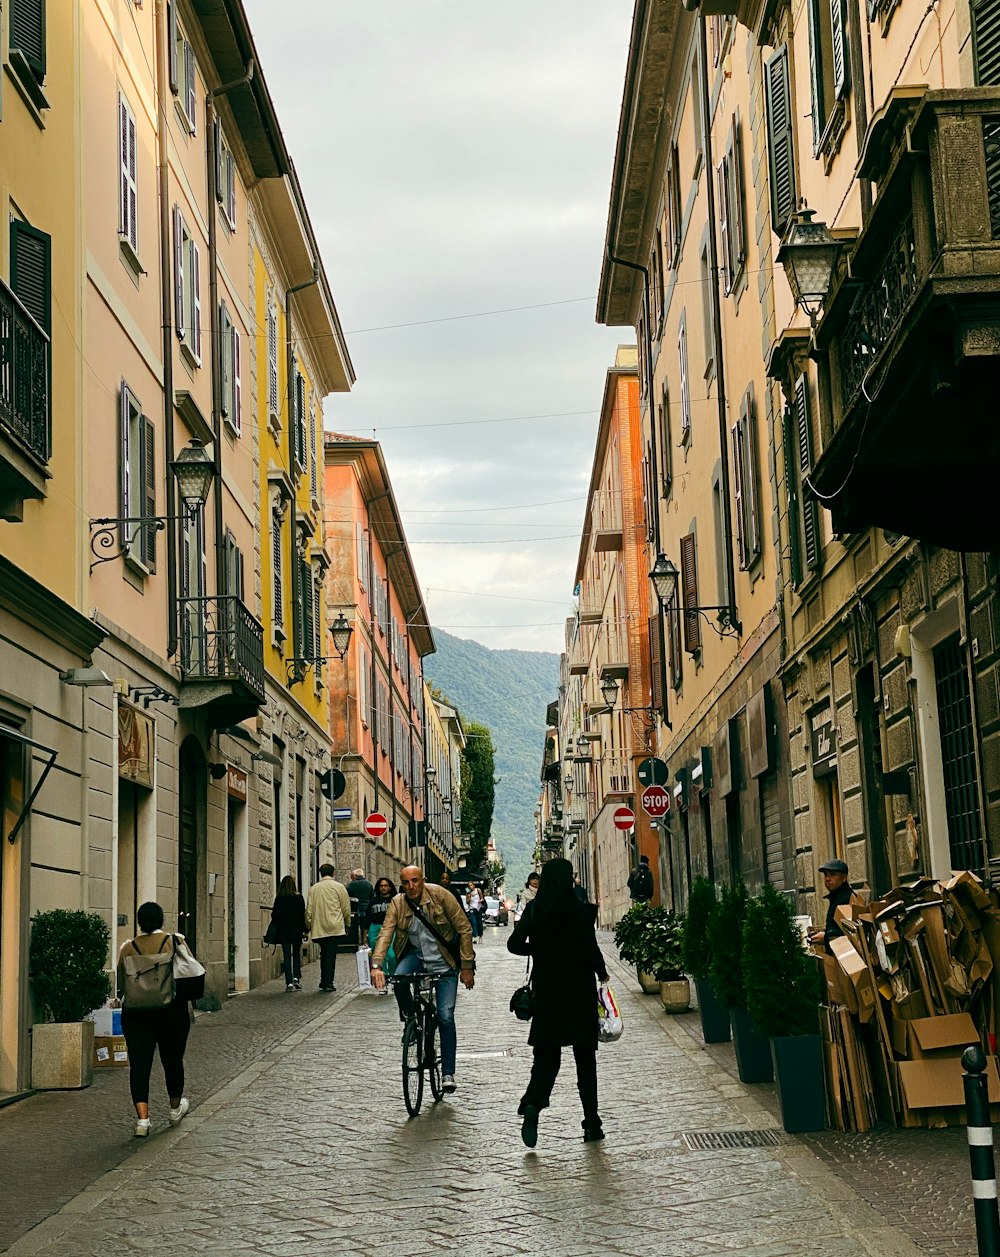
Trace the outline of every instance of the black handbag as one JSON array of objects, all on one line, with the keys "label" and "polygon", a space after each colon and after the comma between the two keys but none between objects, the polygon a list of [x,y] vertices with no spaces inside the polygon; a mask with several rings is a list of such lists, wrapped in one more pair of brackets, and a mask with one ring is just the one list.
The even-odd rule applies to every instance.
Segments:
[{"label": "black handbag", "polygon": [[534,999],[530,979],[530,958],[526,966],[525,983],[514,991],[510,1001],[510,1010],[518,1020],[525,1021],[531,1020],[534,1010]]},{"label": "black handbag", "polygon": [[277,929],[275,921],[272,919],[268,925],[262,940],[263,945],[275,947],[279,941],[277,935]]}]

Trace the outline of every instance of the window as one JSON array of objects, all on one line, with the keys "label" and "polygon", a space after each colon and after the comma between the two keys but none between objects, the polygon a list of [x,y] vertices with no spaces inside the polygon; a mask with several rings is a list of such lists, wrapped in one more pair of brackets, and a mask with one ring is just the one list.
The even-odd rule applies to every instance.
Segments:
[{"label": "window", "polygon": [[744,570],[749,569],[761,555],[761,530],[759,512],[759,479],[757,463],[755,408],[752,387],[748,387],[741,402],[739,417],[732,430],[733,482],[737,531],[739,565]]},{"label": "window", "polygon": [[359,641],[358,666],[359,679],[358,684],[358,698],[360,715],[362,722],[367,728],[371,723],[370,658],[366,647]]},{"label": "window", "polygon": [[645,311],[639,315],[636,327],[636,333],[638,352],[638,368],[640,391],[640,397],[645,398],[647,393],[648,383],[647,350],[647,333]]},{"label": "window", "polygon": [[725,293],[729,294],[734,290],[737,280],[744,271],[746,259],[746,238],[743,202],[742,152],[741,131],[738,119],[734,117],[730,130],[725,154],[718,170],[719,211],[724,283]]},{"label": "window", "polygon": [[175,312],[177,336],[188,357],[195,366],[201,366],[201,310],[200,287],[200,251],[179,208],[174,206],[174,257],[176,308]]},{"label": "window", "polygon": [[119,92],[118,101],[119,130],[118,148],[120,165],[119,176],[119,237],[122,243],[127,245],[133,257],[137,259],[138,251],[137,216],[136,124],[134,113],[126,98]]},{"label": "window", "polygon": [[46,0],[11,0],[9,7],[9,65],[31,101],[39,110],[49,107],[42,89],[46,74]]},{"label": "window", "polygon": [[681,561],[680,586],[684,611],[684,648],[687,653],[694,654],[701,648],[700,620],[698,612],[690,609],[698,606],[698,590],[695,534],[691,533],[681,538]]},{"label": "window", "polygon": [[782,45],[765,63],[765,105],[768,146],[769,174],[772,229],[779,236],[783,234],[788,218],[796,208],[796,188],[793,139],[793,121],[791,107],[787,45]]},{"label": "window", "polygon": [[305,380],[301,373],[296,369],[294,380],[294,404],[295,408],[293,429],[295,462],[299,470],[304,470],[306,465],[305,410]]},{"label": "window", "polygon": [[[123,379],[121,384],[119,405],[120,514],[123,519],[134,520],[156,517],[155,479],[155,432],[152,422],[143,415],[139,401]],[[156,525],[140,526],[126,522],[121,529],[121,543],[128,561],[151,573],[156,571]]]},{"label": "window", "polygon": [[669,630],[670,656],[670,683],[675,691],[680,688],[683,674],[683,665],[680,624],[681,618],[678,600],[679,594],[675,592],[668,603],[665,610],[666,623]]},{"label": "window", "polygon": [[995,0],[972,0],[971,6],[975,84],[983,86],[1000,84],[1000,4]]},{"label": "window", "polygon": [[296,654],[301,658],[307,658],[311,655],[314,638],[314,615],[312,567],[309,561],[303,556],[299,556],[297,563],[297,584],[295,608],[298,625],[298,640],[296,644]]},{"label": "window", "polygon": [[226,141],[220,123],[216,120],[215,127],[216,157],[216,198],[223,211],[225,219],[231,231],[236,231],[236,174],[233,154]]},{"label": "window", "polygon": [[195,61],[193,49],[176,19],[176,1],[168,6],[168,45],[170,86],[191,135],[196,135],[196,106]]},{"label": "window", "polygon": [[688,362],[686,311],[681,316],[678,338],[679,372],[681,399],[681,440],[686,441],[690,439],[691,433],[691,405]]},{"label": "window", "polygon": [[282,514],[276,511],[272,515],[271,549],[272,569],[272,594],[273,598],[272,621],[275,628],[280,632],[284,624],[284,590],[283,573]]},{"label": "window", "polygon": [[273,305],[269,304],[267,314],[268,391],[269,403],[269,416],[272,423],[277,424],[279,419],[278,358],[278,346],[277,313]]},{"label": "window", "polygon": [[365,536],[365,531],[360,521],[355,521],[356,537],[357,567],[358,582],[362,590],[367,591],[369,582],[368,565],[368,554]]},{"label": "window", "polygon": [[670,403],[668,381],[664,380],[662,391],[662,403],[660,413],[659,435],[660,443],[660,465],[661,491],[664,499],[670,496],[672,484],[672,449]]},{"label": "window", "polygon": [[785,410],[785,458],[790,528],[792,575],[794,584],[798,585],[819,566],[820,556],[819,518],[816,500],[809,490],[807,482],[812,466],[812,427],[807,378],[801,374],[796,380],[793,404]]},{"label": "window", "polygon": [[647,541],[652,542],[654,538],[653,515],[653,495],[654,491],[651,450],[650,442],[647,442],[641,465],[643,506],[644,534]]},{"label": "window", "polygon": [[648,620],[648,631],[650,658],[650,696],[652,709],[663,712],[665,709],[664,672],[664,647],[663,618],[658,609]]},{"label": "window", "polygon": [[51,335],[51,237],[22,220],[14,219],[11,223],[11,284],[12,290],[38,325],[47,335]]},{"label": "window", "polygon": [[809,36],[812,108],[813,148],[816,155],[822,149],[840,101],[845,97],[848,87],[848,66],[845,36],[846,12],[845,0],[809,0]]},{"label": "window", "polygon": [[225,301],[220,306],[220,351],[222,379],[222,415],[236,435],[241,434],[241,345],[239,332],[231,319]]},{"label": "window", "polygon": [[701,303],[703,324],[704,358],[705,363],[704,378],[709,381],[715,373],[715,348],[713,286],[715,282],[715,275],[711,264],[709,234],[710,229],[706,226],[700,256],[701,290]]},{"label": "window", "polygon": [[667,165],[665,194],[667,219],[667,266],[671,269],[675,268],[679,260],[682,230],[681,216],[682,210],[680,191],[679,156],[677,143],[672,143]]},{"label": "window", "polygon": [[311,401],[309,409],[309,452],[308,456],[309,464],[310,490],[312,499],[318,502],[319,495],[317,446],[317,417],[315,403]]},{"label": "window", "polygon": [[226,594],[238,598],[241,602],[245,600],[245,573],[244,556],[236,541],[235,535],[227,528],[225,536],[225,570]]},{"label": "window", "polygon": [[652,299],[653,310],[652,315],[653,329],[659,329],[663,314],[664,302],[664,292],[662,266],[662,228],[658,225],[655,234],[650,260]]}]

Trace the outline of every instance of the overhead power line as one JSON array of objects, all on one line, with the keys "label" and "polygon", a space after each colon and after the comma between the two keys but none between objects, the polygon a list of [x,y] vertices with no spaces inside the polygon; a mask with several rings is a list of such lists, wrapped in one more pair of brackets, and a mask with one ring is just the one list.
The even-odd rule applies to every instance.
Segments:
[{"label": "overhead power line", "polygon": [[383,325],[348,331],[344,335],[358,335],[378,331],[421,326],[488,317],[515,312],[573,304],[596,301],[596,297],[587,297],[496,309],[482,312],[469,313],[387,325]]}]

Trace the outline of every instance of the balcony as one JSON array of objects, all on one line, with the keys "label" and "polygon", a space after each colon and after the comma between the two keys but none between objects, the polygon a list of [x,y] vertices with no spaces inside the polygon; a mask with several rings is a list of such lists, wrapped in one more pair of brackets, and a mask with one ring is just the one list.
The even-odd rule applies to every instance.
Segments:
[{"label": "balcony", "polygon": [[817,330],[824,451],[812,472],[811,484],[830,504],[834,531],[851,532],[873,525],[957,550],[992,550],[1000,539],[1000,521],[991,499],[1000,465],[1000,429],[992,409],[1000,389],[1000,88],[972,88],[903,94],[893,99],[870,129],[858,172],[878,185],[875,205]]},{"label": "balcony", "polygon": [[10,289],[0,280],[0,519],[18,523],[23,517],[23,500],[45,498],[51,439],[51,416],[49,372],[49,338]]},{"label": "balcony", "polygon": [[241,722],[256,714],[265,700],[265,675],[263,649],[263,628],[237,596],[227,596],[179,599],[181,665],[184,673],[179,704],[181,708],[200,708],[209,716],[213,727],[223,727]]},{"label": "balcony", "polygon": [[622,518],[620,493],[600,489],[592,494],[590,517],[587,522],[593,539],[594,549],[599,552],[611,552],[620,550],[622,545]]},{"label": "balcony", "polygon": [[602,763],[605,795],[630,795],[633,791],[632,761],[630,757],[606,755]]}]

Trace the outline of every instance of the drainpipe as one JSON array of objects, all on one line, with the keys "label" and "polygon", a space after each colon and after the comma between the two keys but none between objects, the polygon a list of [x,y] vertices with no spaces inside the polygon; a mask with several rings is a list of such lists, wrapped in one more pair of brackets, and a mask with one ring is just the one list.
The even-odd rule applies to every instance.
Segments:
[{"label": "drainpipe", "polygon": [[734,623],[738,623],[732,541],[733,529],[728,451],[729,446],[720,300],[718,256],[715,227],[716,217],[714,178],[715,169],[712,148],[706,29],[707,18],[698,19],[700,87],[705,158],[707,213],[709,232],[713,341],[716,368],[723,530],[725,541],[724,560],[730,619]]},{"label": "drainpipe", "polygon": [[303,657],[302,650],[301,558],[298,551],[296,536],[298,475],[295,456],[295,433],[296,427],[294,361],[292,326],[291,296],[318,283],[320,276],[318,263],[314,260],[311,277],[302,283],[288,287],[285,292],[286,374],[287,409],[288,414],[287,433],[287,444],[290,476],[293,484],[293,491],[289,505],[290,531],[292,546],[293,574],[293,590],[297,592],[293,608],[293,659],[299,660]]},{"label": "drainpipe", "polygon": [[[171,249],[171,218],[169,200],[168,157],[167,153],[169,85],[167,80],[166,43],[166,5],[163,0],[158,0],[155,19],[158,109],[157,146],[160,224],[160,259],[162,311],[164,464],[166,468],[166,515],[172,518],[176,513],[175,483],[169,467],[174,458],[173,348],[174,330],[173,317],[175,293]],[[177,540],[176,523],[166,528],[168,627],[167,657],[172,658],[178,650],[177,596]]]},{"label": "drainpipe", "polygon": [[373,563],[373,542],[371,526],[372,522],[370,510],[372,503],[366,503],[369,526],[366,530],[368,538],[369,606],[369,622],[371,646],[370,685],[370,694],[374,709],[372,714],[370,727],[373,745],[373,785],[374,795],[373,810],[378,812],[379,792],[379,762],[378,758],[379,746],[378,719],[380,709],[378,705],[376,654],[376,625],[374,587],[376,578]]}]

